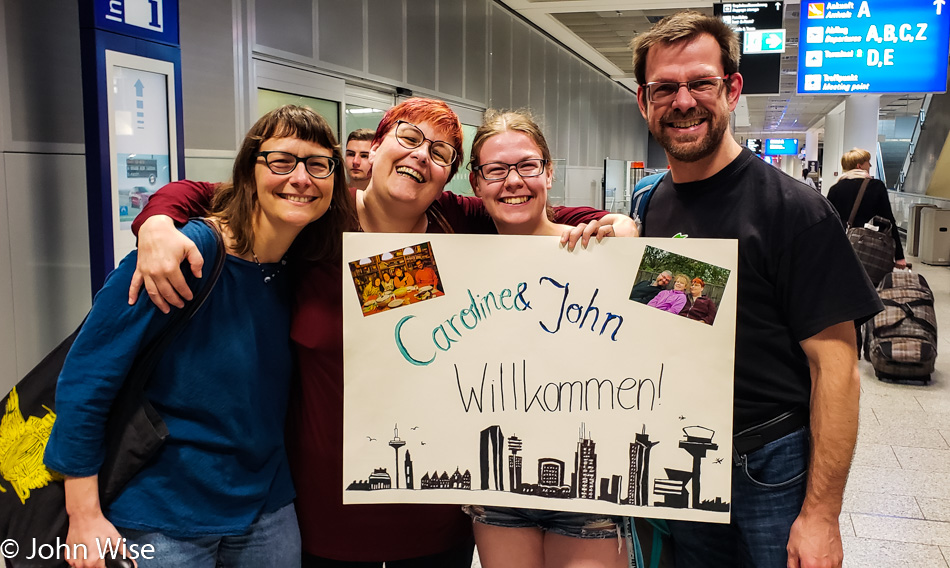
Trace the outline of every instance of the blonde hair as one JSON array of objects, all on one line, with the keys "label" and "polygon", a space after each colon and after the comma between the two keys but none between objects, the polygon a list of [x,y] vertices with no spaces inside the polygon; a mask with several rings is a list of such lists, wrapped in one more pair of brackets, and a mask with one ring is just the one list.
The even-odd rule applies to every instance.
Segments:
[{"label": "blonde hair", "polygon": [[[473,173],[480,164],[480,152],[482,147],[489,138],[502,133],[512,131],[524,134],[537,146],[546,162],[546,168],[554,168],[549,147],[541,130],[528,111],[524,110],[513,111],[509,110],[487,109],[484,115],[483,121],[474,135],[469,165]],[[546,202],[546,213],[549,220],[554,220],[553,208]]]},{"label": "blonde hair", "polygon": [[688,288],[690,284],[690,280],[688,276],[682,273],[680,273],[675,276],[673,280],[674,285],[676,281],[683,280],[687,288]]},{"label": "blonde hair", "polygon": [[862,164],[871,160],[871,155],[869,151],[856,147],[844,153],[841,159],[842,168],[846,171],[855,169]]}]

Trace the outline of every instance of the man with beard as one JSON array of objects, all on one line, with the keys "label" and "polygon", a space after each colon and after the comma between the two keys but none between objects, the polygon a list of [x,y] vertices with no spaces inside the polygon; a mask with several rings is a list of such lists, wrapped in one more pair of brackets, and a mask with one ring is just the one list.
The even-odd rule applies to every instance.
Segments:
[{"label": "man with beard", "polygon": [[644,280],[634,285],[630,294],[629,299],[643,304],[647,304],[651,300],[661,291],[664,290],[672,279],[672,273],[667,270],[660,273],[654,281]]},{"label": "man with beard", "polygon": [[666,18],[634,41],[634,65],[640,110],[656,140],[666,149],[670,172],[657,184],[642,220],[644,236],[738,239],[737,312],[731,524],[670,521],[677,566],[694,568],[707,566],[810,567],[840,566],[843,556],[838,518],[857,433],[859,386],[853,322],[865,320],[883,308],[840,226],[836,212],[824,198],[741,147],[730,133],[729,120],[741,93],[743,78],[738,72],[739,46],[735,33],[720,20],[694,12],[682,12]]}]

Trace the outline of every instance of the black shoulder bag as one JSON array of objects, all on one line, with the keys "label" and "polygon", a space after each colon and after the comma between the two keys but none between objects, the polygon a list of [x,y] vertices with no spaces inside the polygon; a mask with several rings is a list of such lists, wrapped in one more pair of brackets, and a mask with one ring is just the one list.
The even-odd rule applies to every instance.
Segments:
[{"label": "black shoulder bag", "polygon": [[[68,526],[63,478],[43,464],[44,453],[55,419],[55,397],[57,382],[67,354],[80,330],[81,326],[59,344],[10,391],[0,404],[3,413],[0,419],[0,538],[3,548],[0,554],[12,568],[39,567],[66,567],[62,548],[49,559],[26,559],[37,546],[65,544]],[[110,503],[161,447],[168,433],[165,423],[145,397],[144,389],[164,351],[185,327],[207,298],[223,270],[226,253],[220,232],[210,221],[205,220],[216,236],[217,248],[215,262],[209,276],[191,302],[176,312],[162,332],[138,353],[110,411],[106,429],[106,457],[98,476],[101,505]],[[106,565],[120,566],[113,561]],[[50,553],[56,549],[44,547]]]}]

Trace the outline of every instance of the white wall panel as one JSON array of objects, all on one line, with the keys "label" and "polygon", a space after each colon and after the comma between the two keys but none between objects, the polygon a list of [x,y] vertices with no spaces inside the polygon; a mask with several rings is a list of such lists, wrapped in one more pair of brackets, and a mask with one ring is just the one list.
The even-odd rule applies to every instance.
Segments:
[{"label": "white wall panel", "polygon": [[404,43],[405,21],[403,10],[404,5],[402,1],[386,0],[368,0],[368,35],[367,39],[368,49],[368,72],[401,83],[405,81]]},{"label": "white wall panel", "polygon": [[458,0],[440,0],[438,6],[438,90],[451,96],[464,97],[464,87],[463,83],[465,55],[464,17],[465,9],[465,3]]},{"label": "white wall panel", "polygon": [[12,290],[16,344],[17,375],[23,375],[80,323],[91,302],[89,251],[84,156],[77,155],[4,154],[5,182],[7,189],[7,217],[11,242]]},{"label": "white wall panel", "polygon": [[318,38],[318,57],[322,61],[364,72],[364,2],[360,0],[317,0]]},{"label": "white wall panel", "polygon": [[473,101],[487,105],[489,101],[488,92],[488,18],[487,14],[488,6],[487,0],[465,0],[465,97]]},{"label": "white wall panel", "polygon": [[253,0],[256,44],[262,48],[271,48],[307,62],[315,59],[314,48],[314,7],[313,0]]},{"label": "white wall panel", "polygon": [[529,97],[531,76],[530,71],[530,38],[537,33],[519,20],[513,18],[512,23],[511,46],[511,57],[510,61],[511,69],[511,95],[510,108],[515,109],[528,108],[532,102]]},{"label": "white wall panel", "polygon": [[492,5],[490,23],[491,21],[490,82],[490,89],[491,95],[490,106],[497,109],[508,108],[512,107],[512,40],[512,17],[508,11],[496,5]]},{"label": "white wall panel", "polygon": [[436,13],[436,0],[412,0],[406,3],[406,20],[409,33],[406,34],[407,72],[407,82],[411,85],[423,88],[433,92],[436,88],[436,42],[438,37]]}]

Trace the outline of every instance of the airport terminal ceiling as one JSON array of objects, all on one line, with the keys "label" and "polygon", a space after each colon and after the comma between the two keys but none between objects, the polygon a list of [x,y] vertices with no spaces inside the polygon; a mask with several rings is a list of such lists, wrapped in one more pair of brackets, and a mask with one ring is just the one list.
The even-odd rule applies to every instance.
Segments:
[{"label": "airport terminal ceiling", "polygon": [[[632,89],[636,89],[629,42],[661,18],[680,10],[691,9],[713,15],[711,2],[698,3],[694,0],[647,1],[609,0],[504,0],[505,5],[557,39],[614,79]],[[785,2],[783,26],[786,30],[786,51],[781,57],[781,72],[778,95],[757,95],[743,96],[736,111],[736,134],[742,137],[765,138],[784,133],[803,133],[809,128],[821,125],[823,117],[839,105],[845,97],[833,95],[800,95],[796,93],[796,78],[800,4]],[[881,94],[879,117],[884,121],[902,116],[917,116],[924,94]]]}]

